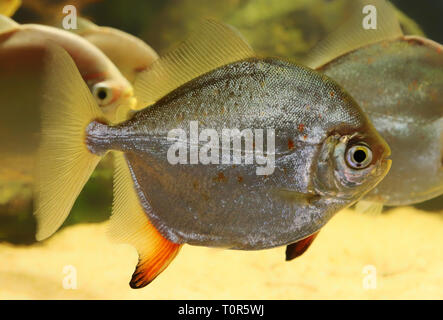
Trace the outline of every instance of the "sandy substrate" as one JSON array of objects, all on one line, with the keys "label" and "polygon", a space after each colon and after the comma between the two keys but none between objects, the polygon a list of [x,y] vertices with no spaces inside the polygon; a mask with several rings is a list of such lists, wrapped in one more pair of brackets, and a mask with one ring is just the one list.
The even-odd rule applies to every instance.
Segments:
[{"label": "sandy substrate", "polygon": [[[0,299],[241,299],[340,299],[344,298],[355,299],[443,299],[443,214],[426,213],[409,208],[400,208],[378,216],[365,216],[350,210],[339,213],[321,232],[305,255],[291,262],[284,262],[284,248],[252,252],[234,251],[185,246],[172,265],[145,289],[131,290],[128,284],[137,260],[136,252],[132,247],[110,243],[106,235],[106,223],[73,226],[63,230],[45,242],[31,246],[15,246],[8,244],[0,244]],[[63,289],[64,266],[74,266],[77,273],[77,289]],[[375,266],[376,289],[365,289],[363,283],[374,285],[372,268],[367,266]],[[365,270],[371,272],[368,279]],[[71,268],[67,275],[73,276]]]}]

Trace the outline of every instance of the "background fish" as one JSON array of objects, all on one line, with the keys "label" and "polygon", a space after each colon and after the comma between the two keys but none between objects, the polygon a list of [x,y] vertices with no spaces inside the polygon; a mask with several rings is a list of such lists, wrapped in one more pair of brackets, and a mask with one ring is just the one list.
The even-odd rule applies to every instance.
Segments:
[{"label": "background fish", "polygon": [[44,77],[44,58],[48,42],[58,44],[64,47],[73,58],[84,80],[95,97],[108,119],[115,120],[117,107],[127,110],[130,106],[135,105],[132,86],[106,56],[93,45],[81,37],[66,31],[51,27],[33,24],[20,25],[5,16],[0,16],[0,98],[3,102],[0,114],[0,205],[13,215],[28,209],[32,193],[34,158],[39,139],[41,98],[44,94],[41,84]]},{"label": "background fish", "polygon": [[367,1],[359,1],[352,19],[343,24],[341,28],[321,43],[313,50],[312,59],[306,63],[326,74],[342,85],[355,99],[372,120],[378,132],[386,139],[392,150],[393,167],[384,180],[365,196],[365,200],[371,201],[360,203],[360,209],[379,212],[383,205],[407,205],[421,202],[443,194],[443,69],[443,48],[440,44],[422,37],[403,35],[392,8],[384,1],[369,1],[378,7],[378,30],[364,30],[361,26],[361,17],[358,13]]},{"label": "background fish", "polygon": [[443,194],[443,61],[443,47],[439,44],[423,38],[407,36],[394,40],[375,43],[347,54],[318,69],[343,85],[359,103],[371,119],[380,134],[386,139],[392,151],[393,166],[384,180],[365,196],[365,200],[373,201],[388,205],[407,205],[421,202]]},{"label": "background fish", "polygon": [[[108,27],[98,26],[91,22],[83,18],[78,18],[78,29],[71,30],[86,39],[100,49],[115,65],[129,82],[134,83],[136,78],[139,73],[147,69],[158,57],[157,53],[147,44],[140,39],[130,34],[114,28]],[[123,120],[128,117],[129,108],[120,107],[118,118]],[[144,107],[139,104],[137,108]]]},{"label": "background fish", "polygon": [[72,31],[86,39],[100,49],[115,65],[129,82],[134,83],[136,76],[141,72],[148,68],[158,57],[157,53],[147,44],[140,39],[126,32],[110,27],[99,26],[83,18],[78,18],[78,29]]},{"label": "background fish", "polygon": [[[140,260],[131,282],[131,287],[141,287],[149,283],[170,263],[184,243],[207,246],[249,250],[261,249],[284,245],[306,238],[316,232],[338,211],[352,204],[381,180],[389,169],[389,148],[352,98],[330,79],[312,70],[279,59],[257,58],[248,45],[231,28],[209,21],[177,49],[159,60],[136,81],[136,91],[143,101],[156,101],[153,105],[136,113],[132,119],[115,126],[106,125],[99,109],[87,91],[65,52],[55,48],[46,85],[50,93],[47,99],[40,156],[36,212],[38,227],[37,238],[41,240],[50,236],[63,223],[80,191],[102,156],[111,150],[121,152],[118,157],[111,231],[117,239],[134,245],[139,252]],[[267,176],[258,176],[254,165],[239,164],[202,165],[171,165],[166,158],[171,143],[167,138],[169,131],[178,128],[186,129],[193,120],[198,121],[202,129],[211,128],[220,133],[223,128],[275,129],[275,171]],[[51,70],[63,69],[64,78]],[[66,96],[59,95],[61,89],[65,90]]]},{"label": "background fish", "polygon": [[[81,37],[73,34],[69,32],[52,27],[34,24],[28,24],[20,25],[5,16],[0,16],[0,50],[6,54],[10,52],[17,54],[28,51],[44,50],[48,42],[55,42],[69,52],[76,64],[82,76],[102,109],[109,119],[114,117],[117,107],[123,104],[134,104],[132,87],[115,66],[98,48],[92,45]],[[7,62],[14,63],[12,60]]]}]

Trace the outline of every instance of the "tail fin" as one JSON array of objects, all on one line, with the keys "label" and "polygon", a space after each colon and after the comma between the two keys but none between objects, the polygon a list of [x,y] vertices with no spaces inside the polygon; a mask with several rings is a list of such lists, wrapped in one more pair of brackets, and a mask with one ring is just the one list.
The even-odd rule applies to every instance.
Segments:
[{"label": "tail fin", "polygon": [[44,99],[42,106],[42,132],[37,164],[37,175],[35,192],[36,206],[35,214],[37,221],[37,240],[43,240],[52,235],[61,225],[68,215],[77,197],[101,158],[91,153],[85,144],[85,129],[92,120],[104,117],[79,73],[72,59],[66,51],[60,47],[50,44],[45,68]]}]

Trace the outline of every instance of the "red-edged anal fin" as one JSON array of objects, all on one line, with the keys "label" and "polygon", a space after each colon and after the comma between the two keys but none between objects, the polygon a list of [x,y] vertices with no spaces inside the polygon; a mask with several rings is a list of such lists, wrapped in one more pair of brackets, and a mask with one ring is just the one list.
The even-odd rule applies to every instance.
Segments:
[{"label": "red-edged anal fin", "polygon": [[149,224],[145,227],[153,228],[146,233],[149,234],[149,244],[150,248],[147,250],[139,250],[139,261],[133,274],[130,283],[131,288],[135,289],[144,287],[154,280],[171,262],[177,255],[182,245],[171,242],[162,236],[153,226]]},{"label": "red-edged anal fin", "polygon": [[154,280],[171,262],[174,259],[182,245],[174,243],[164,237],[154,226],[149,220],[148,215],[152,209],[151,207],[146,208],[142,207],[138,196],[134,187],[134,183],[124,154],[120,152],[114,152],[115,163],[113,212],[110,220],[109,231],[110,237],[118,242],[132,245],[137,251],[139,256],[139,260],[134,273],[130,282],[131,288],[142,288]]},{"label": "red-edged anal fin", "polygon": [[317,236],[319,232],[318,230],[317,232],[308,237],[298,241],[289,245],[287,245],[286,252],[286,261],[290,261],[302,255],[309,247]]}]

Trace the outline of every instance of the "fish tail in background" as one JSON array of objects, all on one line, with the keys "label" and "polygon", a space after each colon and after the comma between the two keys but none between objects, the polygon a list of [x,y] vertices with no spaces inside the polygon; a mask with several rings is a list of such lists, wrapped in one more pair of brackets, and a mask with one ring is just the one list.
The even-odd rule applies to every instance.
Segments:
[{"label": "fish tail in background", "polygon": [[139,261],[130,283],[131,288],[142,288],[148,284],[166,268],[175,257],[182,245],[174,243],[168,240],[161,235],[150,222],[147,215],[141,205],[138,196],[135,191],[134,184],[124,154],[120,152],[114,152],[115,164],[113,210],[110,222],[109,236],[118,242],[130,244],[136,248],[139,255]]},{"label": "fish tail in background", "polygon": [[47,58],[45,62],[44,87],[44,95],[42,109],[42,126],[41,141],[38,154],[35,193],[36,205],[35,214],[37,221],[37,240],[43,240],[52,235],[62,224],[68,215],[77,197],[98,163],[101,157],[90,152],[85,143],[86,128],[91,121],[97,119],[103,119],[103,115],[86,85],[80,75],[72,59],[66,51],[60,47],[50,44],[47,53]]}]

